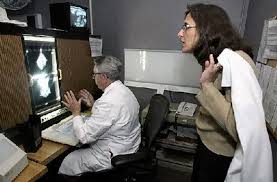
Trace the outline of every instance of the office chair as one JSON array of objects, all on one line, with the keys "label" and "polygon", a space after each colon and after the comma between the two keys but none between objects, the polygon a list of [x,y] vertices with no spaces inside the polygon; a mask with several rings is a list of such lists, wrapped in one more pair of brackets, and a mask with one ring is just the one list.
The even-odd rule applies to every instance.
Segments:
[{"label": "office chair", "polygon": [[131,154],[118,155],[113,157],[111,161],[113,168],[97,172],[91,172],[83,174],[78,181],[107,181],[117,182],[125,181],[123,182],[134,181],[153,181],[155,176],[156,161],[155,157],[156,149],[154,143],[155,139],[162,127],[164,123],[168,113],[169,109],[169,102],[165,96],[160,94],[156,94],[151,98],[148,112],[146,116],[145,123],[143,127],[142,134],[142,139],[140,147],[138,152]]},{"label": "office chair", "polygon": [[121,181],[153,181],[155,176],[156,162],[155,153],[156,155],[156,148],[154,144],[155,139],[162,127],[164,123],[168,113],[169,109],[169,102],[165,96],[160,94],[156,94],[151,98],[148,112],[146,116],[145,123],[143,127],[142,134],[142,140],[141,145],[139,151],[133,154],[119,155],[113,157],[111,161],[113,166],[118,172],[119,175],[121,175],[119,179],[124,179]]}]

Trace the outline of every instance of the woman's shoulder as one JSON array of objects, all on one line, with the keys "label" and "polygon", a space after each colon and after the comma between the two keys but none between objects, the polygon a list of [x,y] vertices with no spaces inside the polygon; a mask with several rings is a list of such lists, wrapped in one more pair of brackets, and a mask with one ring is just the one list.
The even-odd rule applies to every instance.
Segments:
[{"label": "woman's shoulder", "polygon": [[242,50],[236,50],[238,51],[234,51],[241,56],[246,62],[248,62],[254,71],[256,76],[258,75],[258,72],[257,72],[255,64],[252,58],[246,53]]}]

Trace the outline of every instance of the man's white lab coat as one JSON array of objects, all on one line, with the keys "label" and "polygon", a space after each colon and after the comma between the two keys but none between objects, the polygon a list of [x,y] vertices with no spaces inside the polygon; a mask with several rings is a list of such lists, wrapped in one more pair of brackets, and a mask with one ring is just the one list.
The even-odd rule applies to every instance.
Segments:
[{"label": "man's white lab coat", "polygon": [[85,123],[80,115],[73,118],[73,123],[74,133],[81,143],[90,145],[89,148],[77,150],[71,153],[64,159],[59,170],[59,173],[70,175],[79,175],[82,173],[90,171],[97,171],[109,168],[111,168],[111,157],[120,154],[125,154],[137,152],[141,139],[141,132],[139,120],[139,105],[137,100],[134,95],[130,90],[130,89],[123,85],[121,81],[115,81],[108,86],[104,91],[103,95],[97,100],[95,102],[92,109],[92,115]]}]

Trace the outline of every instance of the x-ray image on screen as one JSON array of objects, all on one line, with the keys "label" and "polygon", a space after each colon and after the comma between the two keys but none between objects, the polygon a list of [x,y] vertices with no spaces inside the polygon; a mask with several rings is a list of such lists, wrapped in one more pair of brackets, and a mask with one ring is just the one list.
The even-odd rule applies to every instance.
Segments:
[{"label": "x-ray image on screen", "polygon": [[87,14],[85,9],[77,6],[70,6],[70,12],[71,26],[74,27],[86,27],[87,25]]},{"label": "x-ray image on screen", "polygon": [[52,57],[51,55],[52,49],[50,46],[38,47],[34,45],[31,45],[26,47],[26,51],[25,55],[28,61],[29,66],[30,74],[37,74],[43,71],[48,73],[53,71],[52,62]]},{"label": "x-ray image on screen", "polygon": [[50,39],[49,38],[30,36],[26,36],[24,41],[25,51],[25,60],[29,76],[30,87],[33,107],[35,111],[40,110],[47,106],[47,107],[51,105],[60,101],[59,83],[57,71],[57,64],[55,46],[55,42],[54,38]]},{"label": "x-ray image on screen", "polygon": [[57,95],[56,90],[57,85],[56,85],[58,80],[54,77],[50,75],[42,74],[38,75],[34,75],[36,76],[32,77],[32,91],[35,105],[38,107],[46,105],[48,105],[49,102],[52,102],[56,100],[57,99]]}]

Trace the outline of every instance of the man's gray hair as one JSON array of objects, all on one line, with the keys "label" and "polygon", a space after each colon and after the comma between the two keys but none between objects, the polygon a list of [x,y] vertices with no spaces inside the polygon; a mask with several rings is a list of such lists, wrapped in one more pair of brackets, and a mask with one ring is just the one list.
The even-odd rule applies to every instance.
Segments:
[{"label": "man's gray hair", "polygon": [[97,72],[106,74],[109,79],[113,81],[119,80],[120,79],[120,75],[122,68],[122,64],[120,60],[112,56],[102,56],[97,58],[94,60],[95,66],[95,70],[96,68]]}]

